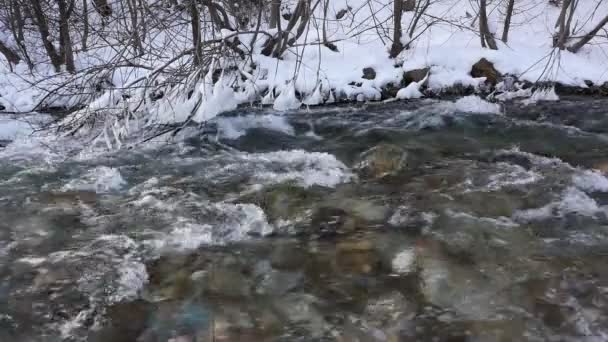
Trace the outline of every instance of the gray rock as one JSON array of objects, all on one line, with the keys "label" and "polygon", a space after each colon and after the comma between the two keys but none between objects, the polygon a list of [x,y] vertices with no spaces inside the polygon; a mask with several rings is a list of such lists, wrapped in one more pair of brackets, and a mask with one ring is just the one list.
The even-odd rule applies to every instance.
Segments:
[{"label": "gray rock", "polygon": [[415,69],[404,72],[403,77],[401,84],[402,87],[406,87],[408,85],[413,82],[420,82],[428,75],[430,71],[430,67],[425,67],[427,68]]}]

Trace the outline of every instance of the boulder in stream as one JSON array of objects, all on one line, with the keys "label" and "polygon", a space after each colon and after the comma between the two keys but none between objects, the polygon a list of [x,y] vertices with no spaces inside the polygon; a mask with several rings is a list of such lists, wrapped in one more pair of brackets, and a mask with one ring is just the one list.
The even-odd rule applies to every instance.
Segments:
[{"label": "boulder in stream", "polygon": [[373,179],[381,178],[390,175],[395,175],[402,171],[407,165],[407,160],[408,154],[405,150],[398,146],[390,144],[380,144],[362,153],[354,167],[362,178]]}]

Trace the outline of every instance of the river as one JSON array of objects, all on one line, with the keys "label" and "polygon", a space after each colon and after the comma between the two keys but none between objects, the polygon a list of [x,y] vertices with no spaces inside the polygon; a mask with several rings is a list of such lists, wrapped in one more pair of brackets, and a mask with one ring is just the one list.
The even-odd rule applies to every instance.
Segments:
[{"label": "river", "polygon": [[201,129],[186,129],[179,140],[102,153],[73,153],[74,149],[29,142],[13,143],[0,152],[0,341],[165,341],[606,341],[608,332],[608,99],[572,98],[552,103],[492,105],[465,98],[457,101],[422,101],[319,108],[287,113],[246,109],[223,115]]}]

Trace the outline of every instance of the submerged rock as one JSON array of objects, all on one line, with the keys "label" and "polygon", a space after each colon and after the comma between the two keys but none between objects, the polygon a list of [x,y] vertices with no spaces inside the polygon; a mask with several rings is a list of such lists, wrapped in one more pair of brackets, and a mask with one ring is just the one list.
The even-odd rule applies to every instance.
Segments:
[{"label": "submerged rock", "polygon": [[275,303],[275,309],[291,323],[296,324],[306,330],[306,334],[313,338],[318,339],[325,335],[327,329],[327,325],[322,315],[317,308],[319,301],[316,297],[306,294],[291,294],[278,299]]},{"label": "submerged rock", "polygon": [[304,278],[302,272],[286,272],[273,270],[266,274],[265,274],[259,283],[256,288],[256,293],[264,295],[279,296],[283,295],[295,289],[303,283]]},{"label": "submerged rock", "polygon": [[260,206],[264,211],[270,222],[274,223],[287,222],[297,222],[306,219],[310,211],[322,197],[325,191],[320,187],[315,187],[303,188],[292,182],[288,182],[268,187],[244,198],[241,200],[246,202],[250,201]]},{"label": "submerged rock", "polygon": [[214,295],[230,297],[248,297],[250,294],[250,281],[240,270],[229,269],[223,268],[215,268],[209,272],[206,290],[209,293]]},{"label": "submerged rock", "polygon": [[344,234],[350,233],[355,231],[358,225],[357,218],[340,208],[326,207],[319,207],[314,214],[310,227],[310,233],[317,235],[320,237],[333,237]]},{"label": "submerged rock", "polygon": [[407,159],[408,155],[405,150],[395,145],[387,144],[380,144],[364,152],[360,155],[359,160],[354,167],[362,178],[372,179],[377,178],[381,178],[388,175],[394,175],[402,171],[407,165]]},{"label": "submerged rock", "polygon": [[371,242],[367,240],[356,240],[352,241],[344,241],[337,244],[336,263],[339,271],[342,273],[368,274],[376,272],[381,268],[381,258]]},{"label": "submerged rock", "polygon": [[600,171],[605,174],[608,174],[608,161],[604,162],[599,162],[594,165],[594,168]]},{"label": "submerged rock", "polygon": [[393,291],[388,293],[384,294],[377,298],[371,299],[368,303],[365,309],[364,314],[368,321],[377,327],[381,327],[385,325],[390,324],[401,318],[409,317],[408,318],[413,317],[416,311],[416,305],[408,300],[404,295],[397,291]]},{"label": "submerged rock", "polygon": [[107,322],[101,330],[97,331],[91,331],[87,340],[93,342],[103,342],[107,341],[120,342],[129,342],[136,341],[145,330],[147,326],[149,317],[153,311],[153,305],[142,300],[137,300],[132,302],[115,304],[106,309],[106,316]]},{"label": "submerged rock", "polygon": [[302,268],[306,263],[309,257],[307,251],[299,247],[292,244],[280,244],[274,247],[272,252],[270,256],[270,263],[273,268],[281,270],[296,270]]}]

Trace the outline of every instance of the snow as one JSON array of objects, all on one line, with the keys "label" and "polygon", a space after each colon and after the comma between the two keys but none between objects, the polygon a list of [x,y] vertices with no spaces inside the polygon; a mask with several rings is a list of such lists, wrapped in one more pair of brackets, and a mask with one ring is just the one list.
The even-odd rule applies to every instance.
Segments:
[{"label": "snow", "polygon": [[423,94],[420,92],[419,87],[420,87],[418,83],[416,82],[412,82],[406,87],[399,90],[396,96],[399,99],[414,99],[423,97]]},{"label": "snow", "polygon": [[309,106],[318,105],[323,103],[323,95],[321,91],[321,85],[320,85],[315,88],[315,89],[312,94],[303,100],[302,103]]},{"label": "snow", "polygon": [[201,103],[193,118],[193,120],[200,123],[207,121],[224,112],[236,109],[238,105],[238,103],[234,95],[234,91],[228,84],[224,77],[221,77],[217,83],[213,84],[211,80],[211,75],[208,75],[205,82],[199,87],[199,91],[201,94]]},{"label": "snow", "polygon": [[302,104],[297,98],[295,92],[295,87],[293,82],[290,82],[286,87],[275,100],[273,106],[275,110],[283,111],[292,110],[300,108]]},{"label": "snow", "polygon": [[[608,80],[608,63],[604,49],[606,38],[598,37],[576,54],[552,48],[553,28],[560,9],[544,0],[524,0],[517,2],[508,44],[497,41],[499,50],[495,51],[480,47],[477,30],[476,3],[468,0],[452,0],[434,1],[420,21],[413,40],[406,34],[402,40],[411,46],[394,59],[388,57],[390,42],[383,35],[392,31],[392,0],[341,0],[331,1],[326,26],[316,21],[280,59],[260,54],[266,35],[258,35],[252,56],[243,61],[219,57],[204,76],[188,75],[180,87],[165,89],[165,98],[151,102],[142,100],[146,94],[139,90],[140,80],[154,79],[163,80],[167,75],[154,74],[165,65],[177,70],[192,61],[186,57],[173,60],[177,52],[191,47],[189,28],[180,23],[174,29],[184,34],[178,39],[171,33],[163,31],[162,25],[150,28],[151,46],[168,46],[140,59],[147,68],[128,66],[118,68],[107,77],[115,88],[100,93],[70,96],[71,89],[66,89],[65,94],[45,99],[45,105],[60,105],[89,104],[87,111],[101,110],[113,115],[121,114],[127,108],[148,119],[147,124],[183,122],[189,119],[204,123],[223,112],[235,109],[238,105],[259,101],[279,111],[297,110],[302,104],[310,106],[346,99],[362,102],[380,100],[382,88],[389,84],[398,85],[405,71],[427,67],[431,70],[424,84],[433,93],[455,86],[483,88],[484,79],[470,76],[471,65],[485,57],[503,74],[513,75],[521,81],[538,82],[558,82],[568,85],[584,87],[587,80],[599,86]],[[23,63],[16,66],[14,74],[0,64],[0,103],[12,111],[30,111],[47,95],[45,91],[68,79],[69,75],[55,75],[45,58],[43,50],[37,48],[34,55],[36,68],[30,73]],[[599,6],[595,15],[596,1],[580,2],[575,15],[576,37],[586,32],[608,13],[608,6]],[[117,52],[104,41],[100,47],[77,53],[76,64],[81,68],[93,68],[115,58]],[[553,88],[539,89],[533,92],[517,88],[494,97],[500,101],[530,96],[529,103],[559,100]],[[455,104],[459,111],[481,113],[500,113],[499,106],[469,96]],[[227,39],[249,46],[252,34],[223,29],[204,37]],[[0,122],[0,138],[29,132],[27,126],[14,122]],[[489,25],[497,37],[502,29],[503,9],[492,4]],[[399,99],[421,98],[420,83],[411,84],[397,93]],[[333,51],[319,43],[321,26],[338,50]],[[363,68],[374,68],[375,79],[362,79]],[[413,19],[413,12],[404,12],[402,26],[407,28]],[[225,69],[217,82],[213,82],[213,72],[218,68]],[[323,18],[322,6],[318,6],[312,20]],[[112,140],[109,147],[121,147],[120,139]],[[262,29],[269,34],[276,33],[263,22]],[[349,9],[342,19],[334,18],[343,9]],[[84,112],[78,112],[65,121],[84,116]],[[75,89],[88,81],[78,79]],[[28,44],[40,44],[30,36]],[[123,89],[129,85],[137,85],[134,90]],[[123,98],[127,93],[132,96],[127,100]],[[100,20],[95,14],[90,20]],[[107,30],[116,29],[111,23]],[[239,70],[233,74],[225,70]],[[104,37],[112,42],[116,38]],[[117,106],[118,100],[126,103]]]}]

